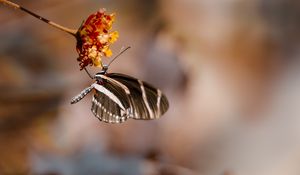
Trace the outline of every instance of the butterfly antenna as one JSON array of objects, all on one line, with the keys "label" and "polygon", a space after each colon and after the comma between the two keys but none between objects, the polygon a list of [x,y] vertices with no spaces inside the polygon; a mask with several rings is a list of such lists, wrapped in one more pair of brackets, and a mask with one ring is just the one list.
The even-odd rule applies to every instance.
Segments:
[{"label": "butterfly antenna", "polygon": [[53,22],[47,19],[42,17],[31,11],[17,4],[7,0],[0,0],[0,3],[2,3],[9,6],[14,8],[17,9],[21,10],[44,22],[52,26],[61,30],[70,34],[74,36],[76,36],[77,30],[70,29]]},{"label": "butterfly antenna", "polygon": [[108,68],[113,61],[114,61],[121,55],[126,51],[132,47],[129,46],[124,49],[120,49],[122,50],[111,60],[107,66]]}]

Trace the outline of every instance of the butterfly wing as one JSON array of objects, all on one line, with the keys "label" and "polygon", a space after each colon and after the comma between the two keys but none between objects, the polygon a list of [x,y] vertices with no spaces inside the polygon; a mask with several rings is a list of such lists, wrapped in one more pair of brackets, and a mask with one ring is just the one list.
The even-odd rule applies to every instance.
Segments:
[{"label": "butterfly wing", "polygon": [[129,116],[135,119],[141,119],[145,120],[154,119],[161,117],[168,109],[169,105],[168,101],[166,97],[160,90],[155,88],[151,85],[147,83],[127,75],[116,73],[108,73],[110,74],[106,74],[106,76],[120,83],[126,87],[129,91],[129,95],[127,92],[127,99],[129,103],[131,115]]},{"label": "butterfly wing", "polygon": [[168,101],[166,97],[160,90],[155,88],[147,83],[132,77],[123,74],[115,73],[110,73],[112,74],[98,75],[102,82],[100,83],[95,83],[93,87],[95,88],[96,92],[93,98],[92,103],[92,107],[91,109],[95,116],[101,121],[112,123],[121,123],[125,121],[129,118],[146,120],[155,119],[161,117],[167,110],[169,106]]}]

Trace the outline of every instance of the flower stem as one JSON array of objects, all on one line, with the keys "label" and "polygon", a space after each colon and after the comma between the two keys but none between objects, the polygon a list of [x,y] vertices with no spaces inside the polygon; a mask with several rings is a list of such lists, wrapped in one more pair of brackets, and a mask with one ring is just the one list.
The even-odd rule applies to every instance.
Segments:
[{"label": "flower stem", "polygon": [[14,8],[17,9],[21,10],[29,14],[50,25],[61,30],[70,34],[74,36],[76,36],[76,34],[77,30],[67,28],[51,21],[38,15],[31,11],[17,4],[7,0],[0,0],[0,3],[2,3],[9,6]]}]

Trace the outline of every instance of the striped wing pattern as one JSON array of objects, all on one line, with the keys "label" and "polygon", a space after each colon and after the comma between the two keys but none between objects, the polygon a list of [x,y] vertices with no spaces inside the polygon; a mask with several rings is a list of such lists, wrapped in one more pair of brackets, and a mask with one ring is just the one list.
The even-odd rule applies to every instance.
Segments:
[{"label": "striped wing pattern", "polygon": [[[120,87],[111,83],[107,83],[105,80],[105,85],[99,85],[94,87],[96,91],[96,92],[93,97],[91,110],[96,117],[101,121],[103,121],[109,123],[121,123],[127,120],[127,119],[130,114],[130,105],[127,100],[123,100],[128,98],[128,96],[124,90]],[[107,90],[102,92],[101,88]]]},{"label": "striped wing pattern", "polygon": [[[120,123],[125,121],[129,118],[147,120],[154,119],[158,118],[166,112],[169,106],[166,96],[159,90],[148,84],[135,78],[123,74],[115,73],[101,75],[103,82],[99,90],[95,86],[96,92],[92,101],[92,111],[97,118],[102,121],[110,123]],[[101,90],[106,88],[106,91]]]}]

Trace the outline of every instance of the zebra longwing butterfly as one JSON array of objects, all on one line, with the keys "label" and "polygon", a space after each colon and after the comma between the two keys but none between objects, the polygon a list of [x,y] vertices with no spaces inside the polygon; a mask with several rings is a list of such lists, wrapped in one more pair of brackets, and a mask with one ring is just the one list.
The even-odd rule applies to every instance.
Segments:
[{"label": "zebra longwing butterfly", "polygon": [[[158,89],[140,80],[123,74],[115,73],[107,73],[107,70],[110,64],[121,54],[129,48],[128,46],[127,48],[118,54],[108,65],[103,67],[102,71],[98,73],[93,77],[87,72],[90,77],[96,80],[91,86],[85,89],[71,100],[71,104],[77,103],[79,101],[94,89],[95,91],[92,102],[92,107],[91,109],[93,113],[99,120],[110,123],[121,123],[125,121],[129,118],[146,120],[160,118],[168,109],[169,105],[166,96]],[[82,43],[83,38],[88,37],[86,31],[81,28],[78,30],[73,30],[62,26],[38,15],[31,11],[19,5],[8,0],[0,0],[0,3],[2,3],[25,12],[54,27],[55,27],[72,35],[77,38],[77,46],[81,56],[82,48],[78,46],[85,45]],[[100,11],[95,14],[90,15],[88,19],[94,18],[99,24],[95,26],[95,24],[88,20],[93,24],[87,23],[85,27],[95,30],[110,28],[113,21],[114,13],[103,18],[104,12]],[[111,41],[105,41],[106,46],[107,47],[117,39],[118,34],[116,32],[112,32],[109,37]],[[85,67],[91,62],[85,62],[89,59],[83,58],[78,59],[81,63],[81,69],[87,71]],[[101,50],[101,52],[96,54],[109,54],[109,49],[105,52]],[[98,58],[97,64],[93,63],[95,65],[102,65],[101,59]],[[102,18],[98,19],[96,15],[102,15]],[[103,35],[101,39],[106,39]],[[105,23],[101,22],[105,19]],[[90,32],[94,35],[94,31]],[[85,51],[86,48],[82,49]]]},{"label": "zebra longwing butterfly", "polygon": [[118,73],[107,73],[107,66],[104,66],[102,71],[98,73],[94,76],[95,82],[89,87],[85,89],[71,100],[71,104],[76,103],[85,97],[89,93],[93,90],[95,90],[92,101],[92,105],[91,110],[94,115],[101,121],[109,123],[121,123],[125,121],[130,118],[141,120],[148,120],[160,118],[168,109],[169,105],[166,96],[159,89],[155,88],[151,85],[138,79],[134,78],[130,76]]}]

